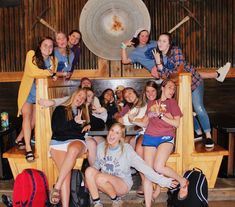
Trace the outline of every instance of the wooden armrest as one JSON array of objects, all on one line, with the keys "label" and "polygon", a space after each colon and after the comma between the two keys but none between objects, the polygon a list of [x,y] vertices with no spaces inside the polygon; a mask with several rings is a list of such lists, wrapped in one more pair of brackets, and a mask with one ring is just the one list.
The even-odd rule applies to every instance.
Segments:
[{"label": "wooden armrest", "polygon": [[204,156],[209,155],[207,156],[216,155],[228,155],[228,150],[225,150],[224,148],[217,144],[215,144],[214,148],[210,149],[210,148],[207,149],[202,141],[195,143],[195,152],[192,153],[193,156],[204,155]]},{"label": "wooden armrest", "polygon": [[[16,147],[18,146],[15,146],[13,147],[7,151],[3,153],[3,158],[24,158],[25,160],[25,150],[21,150]],[[35,155],[35,158],[39,157],[37,156],[39,155]],[[34,146],[32,150],[34,151]]]}]

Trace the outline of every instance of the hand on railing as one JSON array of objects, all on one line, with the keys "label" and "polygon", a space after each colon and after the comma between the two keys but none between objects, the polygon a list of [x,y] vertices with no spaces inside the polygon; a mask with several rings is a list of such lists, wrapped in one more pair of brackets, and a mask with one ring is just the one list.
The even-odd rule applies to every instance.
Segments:
[{"label": "hand on railing", "polygon": [[38,104],[43,107],[47,107],[45,108],[50,107],[55,105],[55,101],[53,100],[44,99],[40,99],[39,101],[38,99]]}]

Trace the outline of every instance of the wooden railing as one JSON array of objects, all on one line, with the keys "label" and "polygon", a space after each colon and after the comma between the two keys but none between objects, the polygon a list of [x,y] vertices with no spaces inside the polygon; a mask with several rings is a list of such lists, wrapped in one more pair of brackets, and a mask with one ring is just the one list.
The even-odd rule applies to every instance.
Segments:
[{"label": "wooden railing", "polygon": [[[145,69],[134,69],[130,66],[129,65],[125,66],[125,64],[121,70],[120,67],[116,68],[109,69],[108,66],[108,61],[103,59],[99,59],[98,64],[98,69],[83,69],[75,70],[71,78],[73,80],[77,80],[81,78],[82,77],[87,77],[93,79],[100,79],[121,78],[151,78],[151,74]],[[24,71],[20,72],[0,72],[0,82],[17,82],[22,80],[23,72]],[[235,78],[235,67],[231,68],[227,76],[227,78]],[[210,72],[214,72],[217,68],[197,68],[198,71]]]}]

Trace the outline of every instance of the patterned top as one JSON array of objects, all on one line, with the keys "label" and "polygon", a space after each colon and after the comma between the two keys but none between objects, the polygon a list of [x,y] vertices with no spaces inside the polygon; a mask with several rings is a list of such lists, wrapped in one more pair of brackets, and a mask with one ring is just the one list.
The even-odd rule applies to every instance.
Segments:
[{"label": "patterned top", "polygon": [[202,79],[200,76],[200,75],[195,68],[191,66],[186,62],[181,49],[176,46],[175,46],[171,49],[170,56],[166,56],[166,55],[161,57],[161,61],[163,64],[163,68],[161,71],[159,70],[161,77],[163,74],[167,76],[167,77],[172,73],[178,72],[177,71],[177,67],[179,67],[182,63],[184,66],[184,71],[186,72],[190,72],[192,75],[192,81],[191,88],[193,92],[198,86],[199,86],[202,81]]}]

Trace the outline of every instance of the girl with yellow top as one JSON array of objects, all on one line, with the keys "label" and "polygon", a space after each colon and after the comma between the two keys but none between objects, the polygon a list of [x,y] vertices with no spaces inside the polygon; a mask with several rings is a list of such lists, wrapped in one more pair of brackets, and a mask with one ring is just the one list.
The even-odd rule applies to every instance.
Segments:
[{"label": "girl with yellow top", "polygon": [[[16,140],[16,144],[20,147],[26,149],[26,160],[30,162],[30,161],[34,161],[35,158],[30,144],[31,132],[34,127],[35,123],[36,105],[35,107],[36,97],[36,87],[35,78],[45,78],[49,76],[53,76],[53,75],[56,70],[56,63],[53,51],[54,47],[53,43],[53,39],[49,37],[45,37],[40,41],[36,50],[31,50],[27,52],[26,58],[24,72],[21,82],[18,94],[18,116],[22,114],[23,118],[22,126],[22,130]],[[24,142],[22,141],[24,137]],[[23,145],[25,141],[25,146]]]}]

